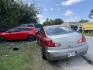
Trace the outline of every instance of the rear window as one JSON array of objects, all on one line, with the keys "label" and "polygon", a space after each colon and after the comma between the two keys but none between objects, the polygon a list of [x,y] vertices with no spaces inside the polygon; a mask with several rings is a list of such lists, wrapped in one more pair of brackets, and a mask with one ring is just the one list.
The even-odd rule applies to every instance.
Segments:
[{"label": "rear window", "polygon": [[20,26],[24,26],[33,27],[33,25],[31,24],[23,24]]},{"label": "rear window", "polygon": [[41,28],[43,26],[40,24],[34,24],[36,28]]},{"label": "rear window", "polygon": [[57,35],[70,33],[75,32],[70,28],[64,27],[60,27],[58,26],[56,27],[46,27],[44,28],[47,34],[50,35]]}]

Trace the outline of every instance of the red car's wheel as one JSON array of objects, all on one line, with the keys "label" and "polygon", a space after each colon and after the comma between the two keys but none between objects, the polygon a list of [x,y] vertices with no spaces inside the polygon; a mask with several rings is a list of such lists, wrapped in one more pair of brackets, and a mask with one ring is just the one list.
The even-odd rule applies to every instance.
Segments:
[{"label": "red car's wheel", "polygon": [[37,39],[33,36],[32,35],[28,36],[28,41],[31,41],[32,42],[36,40]]},{"label": "red car's wheel", "polygon": [[4,42],[5,40],[5,38],[4,37],[0,37],[0,42]]}]

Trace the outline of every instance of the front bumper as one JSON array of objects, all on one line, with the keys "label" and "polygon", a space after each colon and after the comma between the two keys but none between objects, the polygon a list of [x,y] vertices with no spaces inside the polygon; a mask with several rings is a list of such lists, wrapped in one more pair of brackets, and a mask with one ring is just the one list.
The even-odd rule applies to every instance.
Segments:
[{"label": "front bumper", "polygon": [[44,51],[47,53],[45,55],[48,60],[55,60],[68,58],[68,53],[75,52],[75,56],[79,55],[83,55],[87,53],[88,48],[87,44],[85,44],[83,45],[71,48],[64,49],[56,50],[48,50]]}]

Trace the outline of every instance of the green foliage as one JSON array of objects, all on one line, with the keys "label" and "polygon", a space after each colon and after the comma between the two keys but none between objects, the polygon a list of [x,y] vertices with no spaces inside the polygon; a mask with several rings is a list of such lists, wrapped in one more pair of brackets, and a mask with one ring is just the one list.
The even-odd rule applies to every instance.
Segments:
[{"label": "green foliage", "polygon": [[54,20],[47,18],[43,24],[44,25],[59,25],[63,23],[64,21],[63,20],[59,18],[55,18]]},{"label": "green foliage", "polygon": [[85,20],[83,19],[78,22],[80,23],[84,23],[89,22],[89,20]]},{"label": "green foliage", "polygon": [[43,24],[46,25],[51,25],[51,23],[48,17]]},{"label": "green foliage", "polygon": [[59,18],[55,18],[57,19],[54,19],[53,23],[54,25],[58,25],[63,23],[63,20]]},{"label": "green foliage", "polygon": [[92,20],[93,16],[93,9],[92,9],[89,14],[89,18],[91,18]]},{"label": "green foliage", "polygon": [[37,16],[38,12],[39,13],[36,7],[35,8],[35,4],[27,5],[29,4],[23,4],[23,2],[19,0],[16,1],[12,0],[0,0],[0,30],[6,30],[19,25],[25,23],[32,23],[30,22],[36,23],[38,21]]}]

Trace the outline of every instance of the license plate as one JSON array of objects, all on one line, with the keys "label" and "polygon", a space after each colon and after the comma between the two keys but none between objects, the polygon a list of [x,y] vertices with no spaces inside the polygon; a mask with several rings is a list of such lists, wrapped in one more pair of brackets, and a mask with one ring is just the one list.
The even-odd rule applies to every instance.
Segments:
[{"label": "license plate", "polygon": [[76,55],[76,53],[74,52],[70,52],[72,53],[68,53],[68,57],[71,57]]}]

